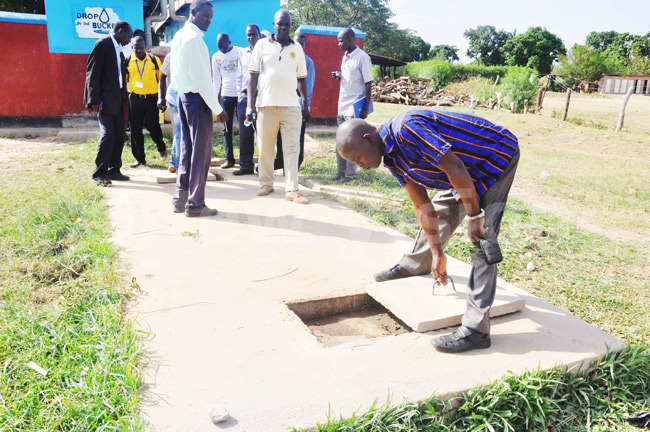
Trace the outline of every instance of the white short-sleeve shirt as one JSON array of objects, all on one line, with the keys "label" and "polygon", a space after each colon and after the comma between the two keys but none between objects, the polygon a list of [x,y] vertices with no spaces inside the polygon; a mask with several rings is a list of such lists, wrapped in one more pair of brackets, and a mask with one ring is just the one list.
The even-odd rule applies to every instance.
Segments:
[{"label": "white short-sleeve shirt", "polygon": [[372,70],[372,66],[370,56],[361,49],[357,47],[353,52],[344,54],[341,65],[341,81],[338,108],[338,115],[347,116],[354,116],[354,102],[360,97],[365,94],[365,83],[373,81]]},{"label": "white short-sleeve shirt", "polygon": [[301,45],[293,42],[283,48],[273,37],[258,40],[255,46],[250,60],[249,73],[259,73],[258,84],[257,107],[274,106],[300,106],[299,98],[296,92],[297,80],[301,78],[306,78],[307,74],[305,56]]}]

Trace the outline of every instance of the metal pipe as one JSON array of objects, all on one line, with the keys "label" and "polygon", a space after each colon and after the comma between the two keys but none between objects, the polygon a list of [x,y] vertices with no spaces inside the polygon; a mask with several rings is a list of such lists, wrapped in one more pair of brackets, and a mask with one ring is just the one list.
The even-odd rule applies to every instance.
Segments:
[{"label": "metal pipe", "polygon": [[151,15],[144,20],[144,26],[146,46],[152,46],[152,38],[151,27],[152,23],[157,22],[163,22],[169,18],[169,9],[168,5],[167,0],[160,0],[161,8],[161,15]]},{"label": "metal pipe", "polygon": [[177,15],[176,12],[177,9],[175,4],[177,0],[169,0],[169,10],[170,16],[173,21],[182,22],[188,21],[186,20],[189,18],[181,15]]}]

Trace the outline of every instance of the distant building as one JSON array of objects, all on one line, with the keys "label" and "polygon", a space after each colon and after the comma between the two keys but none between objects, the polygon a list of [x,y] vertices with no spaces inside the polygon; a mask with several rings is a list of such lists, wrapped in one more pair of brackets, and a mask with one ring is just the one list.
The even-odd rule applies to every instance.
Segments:
[{"label": "distant building", "polygon": [[635,87],[634,93],[639,94],[650,95],[650,75],[604,75],[599,82],[599,92],[605,94],[625,94],[630,86],[634,85]]}]

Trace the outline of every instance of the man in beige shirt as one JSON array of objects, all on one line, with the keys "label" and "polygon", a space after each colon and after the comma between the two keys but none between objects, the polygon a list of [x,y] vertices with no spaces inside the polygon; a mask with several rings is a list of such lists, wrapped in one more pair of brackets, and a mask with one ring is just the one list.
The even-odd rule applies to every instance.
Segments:
[{"label": "man in beige shirt", "polygon": [[[259,178],[261,187],[258,192],[258,196],[267,195],[274,191],[273,184],[273,165],[275,145],[279,129],[282,135],[285,173],[286,177],[285,199],[301,204],[307,204],[308,200],[300,194],[298,182],[299,139],[302,120],[307,121],[310,117],[306,81],[307,73],[305,56],[301,45],[293,41],[289,36],[291,28],[291,14],[284,9],[275,13],[274,22],[275,35],[259,40],[252,53],[249,70],[250,76],[248,95],[247,119],[252,122],[254,113],[260,114],[257,120],[259,147]],[[301,114],[300,101],[295,92],[297,82],[303,109]],[[251,96],[257,94],[257,98]]]}]

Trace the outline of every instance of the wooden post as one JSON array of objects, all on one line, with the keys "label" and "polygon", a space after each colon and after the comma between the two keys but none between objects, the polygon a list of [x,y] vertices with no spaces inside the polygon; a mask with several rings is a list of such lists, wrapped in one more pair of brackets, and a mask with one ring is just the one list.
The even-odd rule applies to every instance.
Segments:
[{"label": "wooden post", "polygon": [[624,119],[626,106],[631,96],[631,95],[634,91],[635,86],[633,85],[629,87],[619,112],[619,116],[617,125],[615,131],[617,132],[622,130],[624,122]]},{"label": "wooden post", "polygon": [[561,121],[566,121],[570,100],[572,90],[569,88],[567,88],[567,90],[565,102],[562,116]]},{"label": "wooden post", "polygon": [[474,96],[475,95],[471,95],[470,104],[470,108],[475,108],[476,104],[476,100]]},{"label": "wooden post", "polygon": [[548,77],[545,77],[541,79],[544,81],[542,87],[538,90],[536,106],[536,112],[537,114],[541,114],[542,107],[545,94],[548,87]]},{"label": "wooden post", "polygon": [[524,101],[524,109],[523,113],[526,114],[528,113],[528,105],[529,103],[527,99],[525,100]]},{"label": "wooden post", "polygon": [[495,82],[493,86],[493,92],[497,91],[496,90],[496,88],[498,84],[500,76],[498,74],[495,81]]},{"label": "wooden post", "polygon": [[513,100],[510,105],[510,109],[512,113],[516,113],[516,104]]}]

